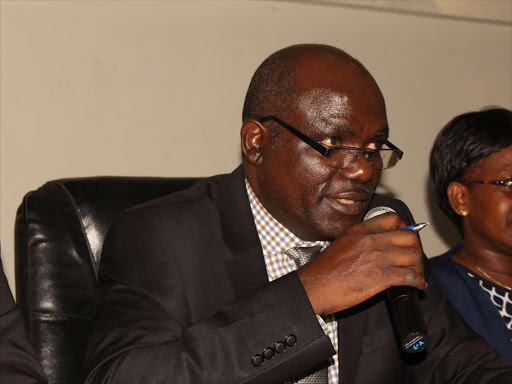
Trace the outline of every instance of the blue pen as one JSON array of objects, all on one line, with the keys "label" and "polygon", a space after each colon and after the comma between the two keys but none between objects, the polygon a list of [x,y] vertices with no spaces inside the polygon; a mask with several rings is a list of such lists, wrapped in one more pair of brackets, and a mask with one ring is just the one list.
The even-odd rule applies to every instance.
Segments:
[{"label": "blue pen", "polygon": [[403,229],[408,229],[412,230],[416,232],[418,232],[430,223],[427,222],[426,223],[422,223],[414,224],[404,227]]}]

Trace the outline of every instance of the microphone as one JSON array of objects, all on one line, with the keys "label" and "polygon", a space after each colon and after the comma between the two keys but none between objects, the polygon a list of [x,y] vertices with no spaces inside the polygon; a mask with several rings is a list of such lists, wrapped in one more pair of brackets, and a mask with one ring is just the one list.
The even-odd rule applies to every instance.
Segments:
[{"label": "microphone", "polygon": [[[428,347],[429,340],[421,308],[419,303],[418,292],[417,288],[406,286],[393,286],[386,289],[388,306],[395,330],[398,341],[403,350],[410,353],[420,353]],[[368,211],[363,220],[365,221],[382,214],[390,212],[396,213],[393,209],[385,206],[379,206]],[[408,225],[407,229],[420,230]]]}]

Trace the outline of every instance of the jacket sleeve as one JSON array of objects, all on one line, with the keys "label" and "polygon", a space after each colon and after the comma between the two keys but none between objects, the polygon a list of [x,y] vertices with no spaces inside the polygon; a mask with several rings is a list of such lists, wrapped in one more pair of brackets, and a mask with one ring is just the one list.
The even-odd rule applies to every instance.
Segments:
[{"label": "jacket sleeve", "polygon": [[[227,280],[214,262],[222,251],[214,233],[202,233],[200,227],[181,229],[175,225],[169,227],[158,220],[158,213],[149,220],[135,212],[124,215],[113,224],[104,243],[100,272],[103,289],[98,308],[99,318],[91,336],[86,359],[86,370],[90,373],[85,383],[92,384],[121,383],[125,384],[138,383],[267,383],[280,382],[322,362],[335,353],[328,338],[321,329],[297,274],[293,273],[260,287],[244,297],[236,298],[223,288]],[[277,353],[258,367],[253,362],[253,357],[277,342],[286,340],[289,335],[296,336],[296,345],[287,345],[284,353]],[[194,244],[201,239],[207,243],[210,260],[206,266],[195,262]],[[195,287],[203,287],[209,284],[211,288],[203,297],[195,296]],[[208,215],[208,205],[198,210],[198,215]],[[169,239],[171,233],[180,240],[179,246]],[[205,274],[209,274],[208,282],[202,280]],[[180,213],[173,215],[180,221]],[[221,292],[217,296],[210,291]]]}]

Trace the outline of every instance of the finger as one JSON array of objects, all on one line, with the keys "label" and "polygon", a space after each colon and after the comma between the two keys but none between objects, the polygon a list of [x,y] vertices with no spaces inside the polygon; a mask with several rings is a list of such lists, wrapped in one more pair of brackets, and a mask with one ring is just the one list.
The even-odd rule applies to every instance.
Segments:
[{"label": "finger", "polygon": [[421,245],[420,240],[418,235],[415,231],[408,229],[395,229],[391,230],[385,231],[372,235],[378,237],[378,241],[386,242],[393,245],[400,246],[412,246],[421,249]]},{"label": "finger", "polygon": [[370,233],[378,233],[383,231],[401,228],[405,226],[405,223],[401,219],[399,215],[395,213],[386,213],[377,216],[371,219],[364,221],[363,224],[366,230]]},{"label": "finger", "polygon": [[417,247],[412,247],[390,246],[388,255],[387,260],[387,264],[390,266],[403,267],[410,268],[414,270],[419,273],[423,274],[424,269],[423,254]]},{"label": "finger", "polygon": [[427,283],[422,271],[421,273],[411,268],[403,267],[390,267],[388,271],[389,275],[388,282],[391,286],[410,286],[418,289],[423,290],[427,287]]}]

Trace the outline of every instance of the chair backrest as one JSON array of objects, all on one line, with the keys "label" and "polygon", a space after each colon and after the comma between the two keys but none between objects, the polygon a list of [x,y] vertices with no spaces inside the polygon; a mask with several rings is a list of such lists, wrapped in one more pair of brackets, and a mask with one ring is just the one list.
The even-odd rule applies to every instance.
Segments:
[{"label": "chair backrest", "polygon": [[196,182],[198,178],[105,177],[89,177],[63,179],[48,182],[38,189],[27,194],[18,210],[15,229],[16,289],[17,302],[23,310],[32,343],[47,376],[50,384],[82,384],[84,379],[82,369],[84,352],[89,331],[96,316],[97,282],[97,273],[103,241],[107,230],[114,217],[132,206],[187,188]]}]

